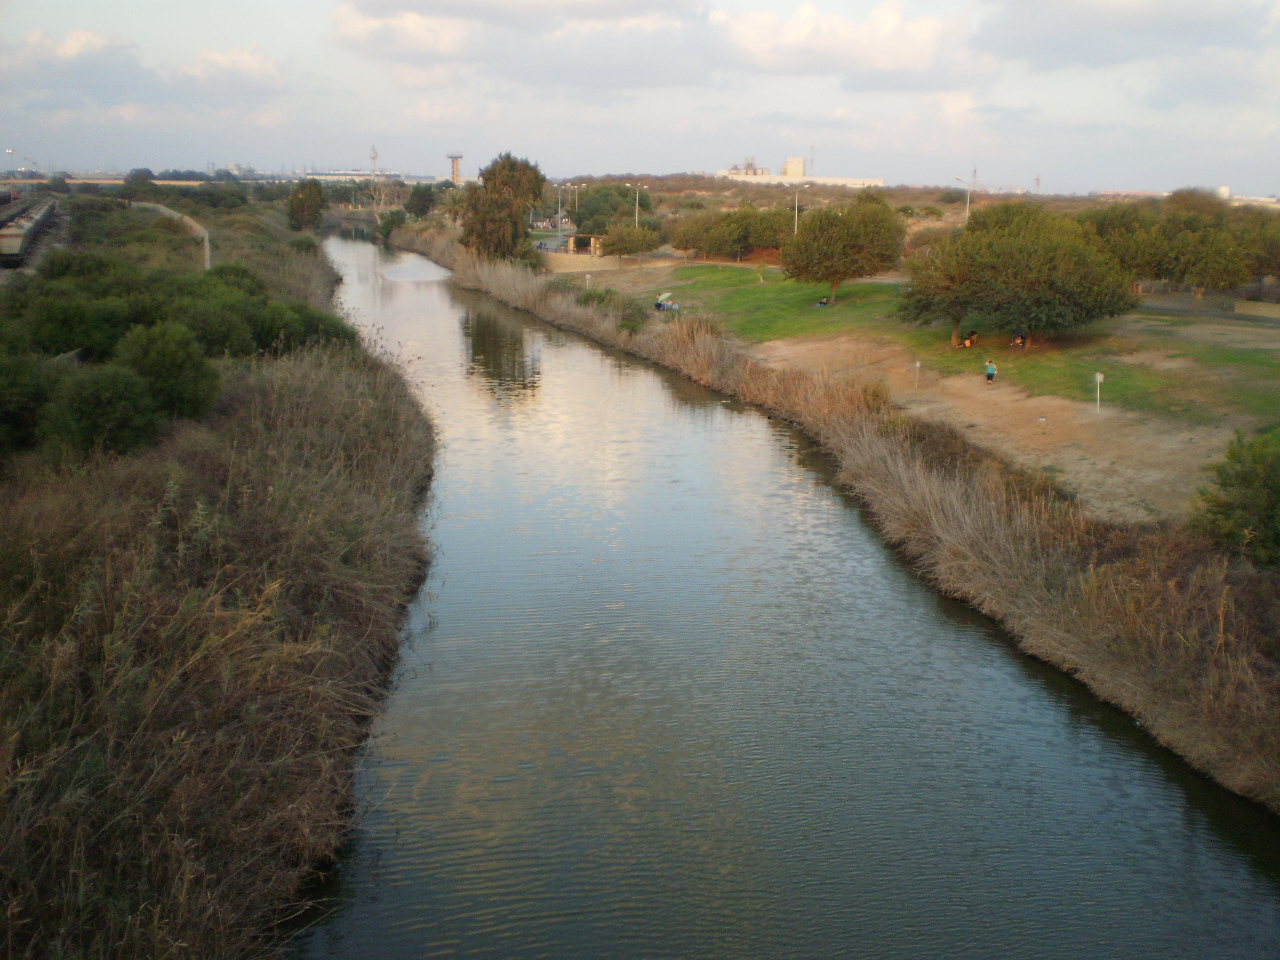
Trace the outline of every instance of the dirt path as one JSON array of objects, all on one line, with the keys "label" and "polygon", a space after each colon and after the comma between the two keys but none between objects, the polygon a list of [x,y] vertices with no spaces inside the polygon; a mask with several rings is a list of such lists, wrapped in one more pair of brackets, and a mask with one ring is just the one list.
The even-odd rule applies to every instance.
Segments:
[{"label": "dirt path", "polygon": [[1094,405],[1052,396],[1031,396],[1007,383],[986,384],[982,372],[982,357],[976,353],[973,374],[947,377],[922,368],[917,388],[914,358],[904,347],[845,334],[771,341],[747,348],[753,356],[771,365],[837,373],[847,371],[885,380],[897,405],[917,416],[951,425],[976,444],[1024,468],[1046,472],[1063,488],[1075,494],[1092,515],[1109,520],[1140,522],[1186,516],[1197,488],[1209,480],[1205,467],[1220,459],[1236,425],[1194,426],[1105,406],[1099,414]]}]

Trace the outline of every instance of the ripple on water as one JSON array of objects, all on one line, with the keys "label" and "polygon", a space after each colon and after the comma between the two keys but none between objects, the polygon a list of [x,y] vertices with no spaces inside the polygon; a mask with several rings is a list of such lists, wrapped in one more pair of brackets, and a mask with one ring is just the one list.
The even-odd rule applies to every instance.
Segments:
[{"label": "ripple on water", "polygon": [[345,277],[343,300],[405,350],[443,434],[430,526],[438,558],[409,618],[401,669],[359,773],[361,827],[332,887],[332,909],[297,945],[310,958],[525,957],[1273,957],[1280,954],[1280,836],[1275,819],[1205,783],[1068,679],[1019,655],[993,624],[933,593],[893,556],[831,484],[830,468],[806,441],[777,424],[669,375],[586,345],[471,293],[449,290],[436,266],[350,242],[327,245]]}]

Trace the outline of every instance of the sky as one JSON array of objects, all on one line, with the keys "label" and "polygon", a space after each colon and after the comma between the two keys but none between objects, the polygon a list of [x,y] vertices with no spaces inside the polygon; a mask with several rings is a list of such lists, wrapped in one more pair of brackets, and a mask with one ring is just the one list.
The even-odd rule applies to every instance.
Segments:
[{"label": "sky", "polygon": [[462,173],[472,175],[500,151],[530,158],[549,176],[714,171],[749,158],[776,171],[786,156],[813,157],[816,176],[883,177],[887,184],[951,184],[976,172],[983,185],[1063,193],[1229,186],[1239,196],[1280,193],[1280,0],[689,0],[128,0],[0,0],[0,138],[12,164],[77,171],[251,165],[261,170],[365,168],[376,145],[380,168],[422,175],[448,175],[447,153],[463,153]]}]

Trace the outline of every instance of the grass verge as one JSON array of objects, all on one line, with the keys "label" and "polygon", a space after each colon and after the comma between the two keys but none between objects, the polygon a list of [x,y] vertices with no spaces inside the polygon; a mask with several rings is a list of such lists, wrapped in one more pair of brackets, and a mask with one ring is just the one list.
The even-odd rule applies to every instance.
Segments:
[{"label": "grass verge", "polygon": [[893,411],[879,383],[771,369],[752,360],[724,336],[717,324],[693,313],[665,322],[652,320],[635,333],[619,328],[616,316],[585,306],[518,265],[478,262],[446,235],[403,233],[395,241],[453,268],[456,283],[485,292],[556,324],[682,372],[701,383],[757,404],[798,424],[838,458],[841,482],[860,497],[889,542],[901,549],[938,588],[1000,621],[1027,651],[1078,677],[1098,695],[1131,713],[1160,741],[1227,788],[1280,810],[1280,578],[1217,553],[1208,542],[1172,525],[1141,529],[1091,521],[1044,482],[1011,469],[945,427],[911,420]]},{"label": "grass verge", "polygon": [[897,344],[940,375],[978,375],[986,356],[996,359],[1002,379],[1015,383],[1032,395],[1054,395],[1085,402],[1094,400],[1094,373],[1105,373],[1104,401],[1126,409],[1178,419],[1191,424],[1219,423],[1226,416],[1264,429],[1280,425],[1280,349],[1257,346],[1231,346],[1195,340],[1196,331],[1221,323],[1145,314],[1139,324],[1120,318],[1101,322],[1076,334],[1038,342],[1030,351],[1013,346],[1000,333],[981,331],[977,350],[950,349],[948,329],[906,326],[891,315],[900,297],[897,285],[886,283],[845,284],[831,307],[814,306],[829,290],[823,285],[787,281],[776,268],[723,265],[698,265],[675,268],[670,287],[678,301],[718,320],[729,334],[751,344],[795,337],[846,334]]}]

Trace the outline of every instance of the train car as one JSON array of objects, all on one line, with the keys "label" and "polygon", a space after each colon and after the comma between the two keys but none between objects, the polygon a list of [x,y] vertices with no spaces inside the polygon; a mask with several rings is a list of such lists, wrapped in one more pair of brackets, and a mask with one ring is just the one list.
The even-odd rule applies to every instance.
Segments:
[{"label": "train car", "polygon": [[11,265],[21,263],[25,258],[42,228],[48,223],[54,213],[55,205],[54,200],[46,200],[31,208],[0,228],[0,262]]}]

